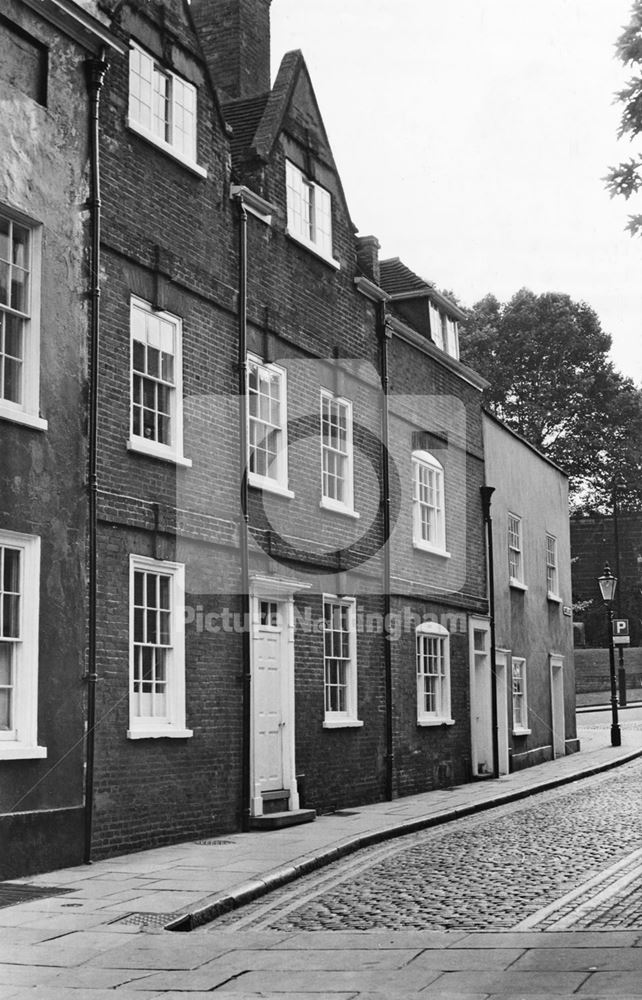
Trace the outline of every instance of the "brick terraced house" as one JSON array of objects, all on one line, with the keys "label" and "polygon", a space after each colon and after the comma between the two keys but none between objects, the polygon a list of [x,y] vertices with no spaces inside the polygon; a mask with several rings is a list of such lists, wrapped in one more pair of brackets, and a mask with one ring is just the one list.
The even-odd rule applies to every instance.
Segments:
[{"label": "brick terraced house", "polygon": [[[70,858],[89,858],[238,830],[312,821],[316,814],[487,777],[502,770],[505,753],[492,745],[492,638],[483,493],[486,481],[481,378],[458,360],[459,306],[396,259],[380,261],[375,236],[357,236],[303,56],[290,51],[270,84],[269,0],[104,0],[82,3],[59,3],[107,33],[98,50],[108,61],[98,111],[100,186],[93,203],[100,229],[71,232],[69,208],[59,230],[75,252],[98,231],[100,297],[88,314],[81,275],[60,285],[76,324],[64,333],[67,365],[41,370],[41,399],[72,414],[58,443],[60,526],[51,524],[55,503],[24,480],[35,514],[20,518],[12,464],[3,480],[3,519],[9,558],[3,581],[10,606],[16,595],[12,532],[38,533],[44,551],[76,532],[69,563],[55,563],[65,586],[52,613],[42,588],[55,586],[54,567],[41,574],[41,634],[52,649],[61,626],[74,654],[52,664],[43,694],[49,743],[77,743],[67,764],[77,825],[69,830]],[[43,213],[3,188],[0,210],[20,233]],[[13,465],[21,460],[25,477],[48,469],[29,444],[10,441]],[[33,842],[11,871],[40,871],[53,863]],[[13,783],[16,800],[27,791],[26,781],[3,756],[0,742],[0,782]],[[52,779],[39,771],[38,796],[54,801]],[[14,824],[12,799],[3,796],[1,822]],[[514,468],[522,468],[528,448],[514,441]],[[44,436],[43,428],[11,427],[11,433]],[[0,649],[15,642],[10,628],[0,634]],[[572,656],[564,664],[564,678],[572,678]],[[76,78],[64,86],[82,97]],[[510,711],[507,685],[497,689]],[[567,713],[573,693],[565,680]],[[557,514],[566,518],[562,491]]]}]

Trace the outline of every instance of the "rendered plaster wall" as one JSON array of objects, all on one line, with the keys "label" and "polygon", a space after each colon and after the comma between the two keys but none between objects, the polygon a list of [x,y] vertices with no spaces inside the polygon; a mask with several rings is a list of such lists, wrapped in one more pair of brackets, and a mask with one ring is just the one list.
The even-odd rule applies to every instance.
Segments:
[{"label": "rendered plaster wall", "polygon": [[[3,5],[6,59],[0,72],[0,148],[3,152],[0,176],[0,208],[9,214],[16,211],[29,220],[42,237],[41,286],[32,292],[41,299],[40,416],[47,421],[47,429],[35,429],[5,418],[0,419],[0,527],[41,537],[38,714],[38,744],[47,748],[46,759],[0,760],[0,878],[79,861],[82,856],[81,816],[83,795],[84,652],[86,641],[85,563],[86,559],[86,364],[88,311],[86,266],[87,213],[84,207],[88,191],[87,102],[83,51],[20,3],[9,0]],[[18,65],[22,53],[45,52],[46,96],[34,77],[36,58],[27,67]]]},{"label": "rendered plaster wall", "polygon": [[[487,484],[495,487],[491,509],[494,543],[496,643],[498,648],[508,650],[510,656],[526,659],[529,735],[512,735],[512,755],[515,768],[538,762],[552,755],[550,654],[563,655],[565,723],[567,742],[575,739],[575,685],[572,638],[570,553],[567,480],[563,473],[491,417],[485,417],[484,430]],[[521,518],[524,589],[509,586],[508,557],[508,512]],[[548,598],[546,567],[546,533],[556,536],[557,542],[559,584],[557,601]],[[509,728],[512,707],[509,701]]]}]

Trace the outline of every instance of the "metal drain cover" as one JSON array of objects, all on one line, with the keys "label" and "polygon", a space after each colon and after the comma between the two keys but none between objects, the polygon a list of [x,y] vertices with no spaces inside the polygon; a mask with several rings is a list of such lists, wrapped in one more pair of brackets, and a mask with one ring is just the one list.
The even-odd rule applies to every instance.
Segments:
[{"label": "metal drain cover", "polygon": [[235,841],[228,840],[212,839],[205,839],[203,840],[196,841],[197,844],[201,846],[223,846],[234,845]]},{"label": "metal drain cover", "polygon": [[47,886],[40,886],[32,884],[23,884],[7,882],[2,882],[0,885],[0,908],[18,904],[24,902],[37,899],[42,899],[75,891],[70,888],[55,887]]},{"label": "metal drain cover", "polygon": [[179,915],[180,911],[170,912],[171,913],[134,912],[122,918],[117,919],[112,923],[130,925],[137,925],[143,927],[157,927],[162,928],[173,920]]}]

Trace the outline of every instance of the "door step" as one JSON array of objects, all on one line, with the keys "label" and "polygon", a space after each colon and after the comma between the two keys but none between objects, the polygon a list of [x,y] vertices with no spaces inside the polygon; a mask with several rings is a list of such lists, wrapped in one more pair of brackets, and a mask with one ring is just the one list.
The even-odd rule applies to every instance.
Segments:
[{"label": "door step", "polygon": [[286,812],[288,809],[290,798],[290,789],[274,789],[261,792],[263,807],[262,811],[263,815]]},{"label": "door step", "polygon": [[310,809],[299,809],[296,810],[268,813],[261,816],[255,816],[250,819],[250,828],[260,830],[270,830],[279,829],[314,821],[316,818],[316,810]]}]

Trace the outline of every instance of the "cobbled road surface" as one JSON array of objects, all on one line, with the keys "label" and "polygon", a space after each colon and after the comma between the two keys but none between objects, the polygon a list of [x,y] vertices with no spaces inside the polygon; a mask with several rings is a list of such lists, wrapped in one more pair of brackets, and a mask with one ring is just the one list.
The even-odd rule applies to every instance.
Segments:
[{"label": "cobbled road surface", "polygon": [[325,868],[242,909],[216,919],[204,932],[226,928],[292,931],[401,929],[462,930],[556,929],[642,929],[642,760],[637,760],[620,768],[505,806],[368,849]]}]

